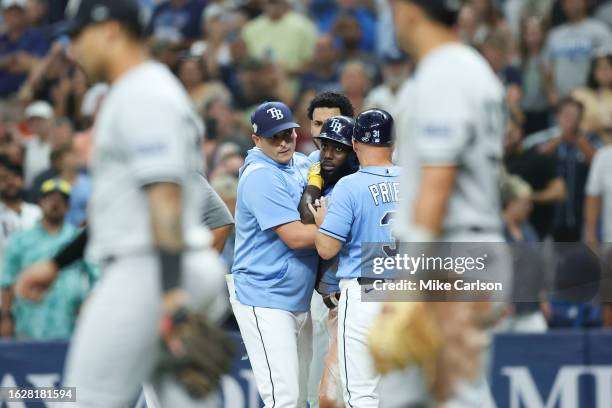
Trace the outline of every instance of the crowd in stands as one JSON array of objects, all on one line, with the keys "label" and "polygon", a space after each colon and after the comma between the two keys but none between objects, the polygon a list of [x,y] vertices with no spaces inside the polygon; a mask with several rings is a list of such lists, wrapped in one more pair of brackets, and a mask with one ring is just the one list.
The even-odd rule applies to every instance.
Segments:
[{"label": "crowd in stands", "polygon": [[[252,144],[249,118],[253,108],[264,101],[279,100],[291,106],[302,128],[298,130],[298,150],[308,154],[315,148],[309,133],[308,102],[320,91],[334,91],[346,94],[357,112],[374,107],[394,112],[396,94],[415,69],[415,61],[395,45],[390,1],[378,0],[141,0],[147,22],[146,34],[152,57],[166,65],[183,85],[206,126],[206,140],[202,147],[208,179],[233,213],[239,168]],[[609,254],[612,237],[612,0],[465,0],[457,28],[459,39],[481,53],[505,86],[508,114],[504,161],[508,177],[502,188],[507,237],[510,242],[585,242],[596,253]],[[1,334],[44,339],[65,336],[74,321],[70,317],[96,277],[95,268],[81,264],[90,279],[83,283],[69,274],[40,308],[20,304],[10,296],[10,287],[20,269],[48,254],[67,240],[86,222],[86,209],[92,186],[86,166],[91,158],[92,125],[109,89],[108,84],[92,84],[71,58],[68,38],[54,36],[54,24],[62,19],[67,0],[0,0],[0,284],[3,289],[2,322],[10,311],[45,324],[37,332],[30,323],[12,325],[10,333],[3,323]],[[612,326],[612,314],[603,306],[599,320]],[[223,253],[227,262],[231,264],[233,245],[230,238]],[[37,250],[19,251],[30,242]]]}]

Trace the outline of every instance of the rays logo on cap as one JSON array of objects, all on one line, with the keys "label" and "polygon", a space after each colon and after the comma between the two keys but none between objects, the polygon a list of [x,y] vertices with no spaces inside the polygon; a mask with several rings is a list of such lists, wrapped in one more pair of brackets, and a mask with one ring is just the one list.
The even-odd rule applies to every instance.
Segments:
[{"label": "rays logo on cap", "polygon": [[340,133],[344,126],[341,122],[336,119],[333,119],[331,123],[331,130],[336,133]]},{"label": "rays logo on cap", "polygon": [[283,112],[279,109],[277,108],[271,108],[265,111],[270,114],[272,119],[280,120],[284,118]]}]

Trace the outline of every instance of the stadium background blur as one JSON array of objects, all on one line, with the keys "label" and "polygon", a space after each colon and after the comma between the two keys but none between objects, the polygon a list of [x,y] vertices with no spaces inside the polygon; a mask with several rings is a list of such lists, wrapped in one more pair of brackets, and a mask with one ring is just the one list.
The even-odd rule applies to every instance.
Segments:
[{"label": "stadium background blur", "polygon": [[[410,57],[396,50],[390,4],[385,0],[171,0],[167,1],[141,0],[148,22],[147,34],[152,56],[168,66],[185,87],[206,125],[206,141],[201,150],[207,165],[207,177],[233,214],[239,169],[252,142],[249,115],[257,104],[277,99],[291,106],[302,128],[298,130],[298,150],[307,153],[315,149],[309,134],[308,102],[320,91],[335,91],[347,94],[357,112],[374,107],[394,112],[394,98],[401,84],[410,76],[414,65]],[[460,39],[482,53],[506,87],[509,116],[505,160],[510,177],[501,186],[508,241],[582,241],[595,248],[612,235],[598,214],[588,223],[584,217],[587,177],[596,151],[612,141],[612,0],[467,0],[461,10],[458,28]],[[69,182],[72,188],[65,221],[75,227],[82,226],[91,186],[87,172],[92,123],[108,89],[105,84],[91,84],[69,57],[66,40],[52,38],[52,24],[62,19],[66,0],[2,0],[0,55],[0,222],[21,204],[4,192],[23,184],[23,199],[38,205],[42,183],[56,176]],[[554,277],[537,278],[532,275],[522,280],[542,291],[542,304],[536,307],[552,328],[612,325],[606,306],[595,303],[574,305],[552,304],[544,291]],[[5,266],[4,249],[15,231],[3,226],[0,232],[0,262]],[[233,234],[225,246],[223,257],[231,266],[233,255]],[[576,269],[560,268],[555,273],[576,274]],[[10,282],[3,285],[4,296],[11,291]],[[606,200],[605,191],[591,193]],[[10,336],[3,328],[1,335]]]}]

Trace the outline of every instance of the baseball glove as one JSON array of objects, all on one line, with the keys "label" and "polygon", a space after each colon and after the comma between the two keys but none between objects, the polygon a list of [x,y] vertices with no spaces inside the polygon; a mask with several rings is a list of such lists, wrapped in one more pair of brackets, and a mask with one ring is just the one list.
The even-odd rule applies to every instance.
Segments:
[{"label": "baseball glove", "polygon": [[486,337],[477,319],[478,310],[474,303],[464,302],[460,303],[450,302],[395,302],[386,303],[381,314],[374,323],[369,335],[369,345],[376,369],[383,374],[411,365],[415,365],[421,368],[430,394],[436,401],[445,401],[451,396],[455,386],[459,381],[473,379],[480,370],[480,360]]},{"label": "baseball glove", "polygon": [[230,370],[234,354],[234,343],[222,330],[209,323],[204,313],[183,309],[177,311],[169,322],[164,322],[162,332],[171,333],[173,347],[168,347],[168,341],[164,341],[163,355],[156,371],[161,375],[169,375],[175,377],[178,383],[182,385],[193,399],[202,399],[217,388],[223,375]]}]

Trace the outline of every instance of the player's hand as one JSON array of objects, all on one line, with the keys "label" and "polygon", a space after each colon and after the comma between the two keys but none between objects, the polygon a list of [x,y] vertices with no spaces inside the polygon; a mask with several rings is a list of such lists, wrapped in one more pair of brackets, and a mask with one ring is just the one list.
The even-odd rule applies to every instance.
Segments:
[{"label": "player's hand", "polygon": [[179,310],[185,306],[187,302],[187,293],[182,288],[176,288],[165,293],[162,303],[162,319],[160,323],[160,334],[169,351],[174,355],[179,356],[185,353],[185,349],[183,344],[175,329],[174,321],[174,317],[178,310]]},{"label": "player's hand", "polygon": [[56,264],[51,260],[38,262],[28,267],[19,274],[14,288],[16,295],[28,300],[38,302],[43,299],[47,291],[54,282],[57,276],[59,271]]},{"label": "player's hand", "polygon": [[321,175],[321,167],[320,162],[316,162],[311,165],[308,173],[307,180],[307,184],[314,186],[320,189],[323,189],[324,181]]},{"label": "player's hand", "polygon": [[320,227],[327,213],[327,203],[325,198],[315,200],[314,206],[309,203],[308,206],[314,217],[317,227]]}]

